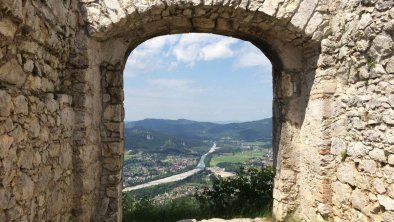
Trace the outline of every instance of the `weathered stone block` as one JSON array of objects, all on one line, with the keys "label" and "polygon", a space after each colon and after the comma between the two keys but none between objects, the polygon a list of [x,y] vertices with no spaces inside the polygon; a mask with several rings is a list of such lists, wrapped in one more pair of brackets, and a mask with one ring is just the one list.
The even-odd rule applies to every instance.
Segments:
[{"label": "weathered stone block", "polygon": [[387,162],[387,158],[383,149],[376,148],[374,149],[373,150],[369,152],[369,156],[373,159],[377,161],[383,162]]},{"label": "weathered stone block", "polygon": [[10,113],[12,105],[11,101],[11,97],[6,91],[2,90],[0,90],[0,116],[4,116],[2,117],[9,116],[10,114]]},{"label": "weathered stone block", "polygon": [[217,27],[215,27],[219,30],[223,31],[227,31],[234,30],[234,24],[231,20],[227,19],[225,19],[219,18],[217,21]]},{"label": "weathered stone block", "polygon": [[123,109],[122,105],[108,105],[105,110],[104,113],[104,119],[108,121],[115,121],[119,122],[123,120]]},{"label": "weathered stone block", "polygon": [[12,15],[19,19],[22,19],[23,15],[22,9],[23,11],[22,4],[22,0],[3,0],[2,2],[6,8],[10,11]]},{"label": "weathered stone block", "polygon": [[59,163],[62,169],[69,169],[71,167],[72,161],[72,147],[68,146],[70,145],[66,143],[67,144],[63,144],[61,150],[61,154],[59,158]]},{"label": "weathered stone block", "polygon": [[116,87],[123,87],[123,77],[120,72],[108,71],[106,73],[106,80],[109,86]]},{"label": "weathered stone block", "polygon": [[378,195],[378,200],[381,205],[385,207],[384,208],[387,210],[391,210],[390,211],[394,210],[394,200],[391,198],[385,195]]},{"label": "weathered stone block", "polygon": [[8,208],[10,198],[11,194],[10,192],[5,190],[4,188],[0,187],[0,210],[3,210]]},{"label": "weathered stone block", "polygon": [[55,100],[52,98],[48,98],[46,101],[46,106],[49,112],[53,113],[54,112],[58,110],[59,108],[59,103]]},{"label": "weathered stone block", "polygon": [[169,24],[170,28],[176,30],[189,30],[192,26],[192,21],[191,23],[190,19],[182,17],[167,17],[169,18],[164,18]]},{"label": "weathered stone block", "polygon": [[263,6],[259,8],[258,11],[262,12],[270,16],[271,16],[275,15],[278,8],[284,1],[285,0],[265,0],[262,5]]},{"label": "weathered stone block", "polygon": [[119,195],[120,191],[118,191],[116,187],[109,187],[108,189],[107,187],[106,193],[109,198],[117,198]]},{"label": "weathered stone block", "polygon": [[0,68],[0,80],[2,80],[8,83],[13,84],[19,87],[21,87],[24,83],[26,79],[26,75],[23,70],[18,63],[16,59],[12,59],[6,63],[2,66]]},{"label": "weathered stone block", "polygon": [[388,131],[387,129],[386,136],[387,142],[391,144],[394,144],[394,131],[393,129],[389,129]]},{"label": "weathered stone block", "polygon": [[311,35],[316,31],[319,26],[323,21],[323,16],[319,12],[315,12],[309,21],[307,25],[306,24],[305,32],[307,35]]},{"label": "weathered stone block", "polygon": [[392,56],[388,61],[386,65],[386,69],[385,67],[387,73],[393,74],[394,72],[394,56]]},{"label": "weathered stone block", "polygon": [[27,72],[32,72],[34,68],[34,62],[31,60],[27,60],[26,63],[23,64],[23,70]]},{"label": "weathered stone block", "polygon": [[332,207],[330,205],[326,204],[320,203],[317,208],[320,214],[325,215],[327,215],[331,213],[332,211]]},{"label": "weathered stone block", "polygon": [[29,111],[28,110],[28,103],[27,98],[22,95],[18,95],[14,100],[14,113],[17,114],[22,114],[27,115]]},{"label": "weathered stone block", "polygon": [[338,178],[341,182],[350,184],[351,185],[355,185],[355,181],[354,177],[356,177],[358,173],[357,174],[357,169],[356,169],[354,164],[352,163],[343,163],[338,167],[337,174],[336,174]]},{"label": "weathered stone block", "polygon": [[354,157],[364,157],[368,154],[369,150],[370,149],[361,142],[353,142],[349,144],[347,151],[347,155]]},{"label": "weathered stone block", "polygon": [[346,152],[347,147],[345,141],[343,139],[337,138],[333,138],[333,140],[331,146],[331,153],[337,155],[341,154],[342,153]]},{"label": "weathered stone block", "polygon": [[29,124],[29,126],[28,130],[30,134],[33,138],[38,137],[40,132],[41,127],[38,119],[36,118],[34,118],[34,120],[33,118]]},{"label": "weathered stone block", "polygon": [[118,142],[112,142],[114,143],[109,143],[106,145],[108,148],[111,154],[119,155],[123,154],[124,150],[124,146],[123,148],[122,143]]},{"label": "weathered stone block", "polygon": [[297,9],[299,5],[301,0],[285,0],[283,4],[279,8],[276,16],[279,18],[286,19],[290,19],[293,15]]},{"label": "weathered stone block", "polygon": [[391,153],[388,157],[388,162],[390,165],[394,165],[394,155],[392,154]]},{"label": "weathered stone block", "polygon": [[203,18],[196,18],[192,20],[192,23],[195,28],[200,29],[213,29],[215,26],[215,21],[211,19]]},{"label": "weathered stone block", "polygon": [[372,176],[362,172],[361,172],[355,176],[355,186],[363,190],[369,190],[371,186],[371,178],[373,175]]},{"label": "weathered stone block", "polygon": [[31,169],[33,166],[33,150],[30,148],[26,148],[21,151],[20,152],[18,156],[19,156],[19,159],[18,164],[21,168],[26,169]]},{"label": "weathered stone block", "polygon": [[350,197],[352,193],[352,188],[348,185],[337,181],[332,183],[333,197],[333,204],[337,206],[339,206],[343,204],[349,204],[350,202]]},{"label": "weathered stone block", "polygon": [[367,173],[374,174],[376,172],[377,168],[376,162],[373,160],[361,160],[359,167],[361,170],[365,170],[363,171]]},{"label": "weathered stone block", "polygon": [[13,138],[7,135],[0,135],[0,158],[4,158],[7,157],[8,153],[9,150],[14,140]]},{"label": "weathered stone block", "polygon": [[313,13],[316,6],[318,2],[317,0],[305,0],[301,2],[297,11],[295,15],[292,17],[291,22],[294,26],[301,30],[303,30]]},{"label": "weathered stone block", "polygon": [[7,210],[6,213],[6,220],[4,221],[15,221],[22,217],[23,217],[23,208],[17,205],[16,205],[12,208]]},{"label": "weathered stone block", "polygon": [[372,42],[371,48],[369,52],[370,56],[375,59],[382,57],[389,56],[393,49],[393,41],[391,37],[387,34],[378,34]]},{"label": "weathered stone block", "polygon": [[364,192],[363,193],[360,189],[356,189],[352,192],[351,197],[352,206],[356,209],[357,209],[361,211],[366,207],[369,201],[368,197],[366,196]]},{"label": "weathered stone block", "polygon": [[387,212],[383,212],[382,215],[382,219],[385,221],[394,221],[394,213],[390,211],[385,211]]},{"label": "weathered stone block", "polygon": [[389,180],[394,180],[394,167],[390,166],[391,165],[387,165],[382,168],[384,178],[388,179]]},{"label": "weathered stone block", "polygon": [[383,180],[379,178],[375,178],[373,181],[373,186],[378,193],[381,194],[385,193],[386,191],[385,185]]},{"label": "weathered stone block", "polygon": [[18,192],[21,196],[20,197],[25,200],[27,200],[33,197],[34,193],[34,183],[28,175],[24,173],[21,173],[18,178],[17,182],[17,186]]},{"label": "weathered stone block", "polygon": [[17,29],[17,27],[13,22],[8,19],[2,19],[0,22],[0,34],[6,37],[13,38]]},{"label": "weathered stone block", "polygon": [[370,13],[364,13],[359,17],[361,17],[359,22],[358,25],[359,29],[364,29],[372,23],[373,21],[372,17]]},{"label": "weathered stone block", "polygon": [[383,116],[382,119],[385,123],[389,124],[394,125],[394,110],[392,109],[388,109],[390,110],[386,110],[383,112]]}]

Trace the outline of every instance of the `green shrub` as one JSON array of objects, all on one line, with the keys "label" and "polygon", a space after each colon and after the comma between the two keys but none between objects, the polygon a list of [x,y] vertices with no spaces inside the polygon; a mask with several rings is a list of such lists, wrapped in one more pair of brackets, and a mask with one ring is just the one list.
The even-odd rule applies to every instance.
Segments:
[{"label": "green shrub", "polygon": [[202,214],[199,205],[197,201],[194,197],[184,197],[168,201],[160,204],[153,204],[151,200],[147,198],[137,199],[133,197],[128,193],[123,196],[123,221],[128,222],[171,222],[187,218],[201,218]]},{"label": "green shrub", "polygon": [[272,198],[273,184],[272,182],[274,175],[272,167],[260,168],[262,169],[252,168],[245,170],[244,168],[240,168],[239,172],[234,177],[224,178],[214,178],[212,188],[205,188],[202,192],[198,193],[196,197],[200,204],[201,209],[208,212],[215,217],[229,218],[241,216],[246,217],[250,217],[261,216],[263,213],[268,212],[272,204]]},{"label": "green shrub", "polygon": [[270,211],[272,203],[272,195],[274,171],[272,167],[260,168],[262,169],[252,168],[247,169],[241,168],[235,176],[228,178],[220,178],[212,177],[213,183],[211,188],[206,187],[197,191],[196,197],[183,197],[168,201],[158,204],[154,204],[150,198],[136,198],[129,192],[123,194],[123,221],[132,222],[153,222],[157,221],[164,222],[171,222],[183,219],[191,218],[200,219],[216,217],[226,218],[266,216]]}]

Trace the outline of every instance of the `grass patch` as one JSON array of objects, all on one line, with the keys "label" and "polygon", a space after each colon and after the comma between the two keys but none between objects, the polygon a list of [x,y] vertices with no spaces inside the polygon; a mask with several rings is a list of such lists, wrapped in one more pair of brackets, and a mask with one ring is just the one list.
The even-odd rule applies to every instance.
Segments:
[{"label": "grass patch", "polygon": [[235,153],[232,155],[233,154],[219,155],[221,156],[216,155],[213,157],[212,158],[210,162],[210,166],[216,166],[220,163],[226,162],[229,163],[241,163],[245,162],[251,158],[256,157],[262,157],[267,152],[264,150],[250,150],[248,151],[244,151]]},{"label": "grass patch", "polygon": [[134,157],[141,156],[141,153],[140,152],[136,153],[133,154],[131,150],[125,150],[124,155],[124,161],[130,160],[130,159]]},{"label": "grass patch", "polygon": [[369,69],[374,68],[376,66],[377,62],[374,58],[368,58],[367,63]]},{"label": "grass patch", "polygon": [[263,146],[270,145],[270,142],[266,141],[257,141],[253,142],[247,142],[246,144],[254,146]]},{"label": "grass patch", "polygon": [[346,159],[348,155],[347,152],[347,150],[345,150],[340,153],[341,157],[341,161],[344,162]]}]

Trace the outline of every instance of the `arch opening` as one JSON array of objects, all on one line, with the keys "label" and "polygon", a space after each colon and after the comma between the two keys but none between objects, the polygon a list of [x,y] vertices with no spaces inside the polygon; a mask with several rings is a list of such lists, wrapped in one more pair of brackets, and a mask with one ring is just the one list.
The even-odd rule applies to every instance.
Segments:
[{"label": "arch opening", "polygon": [[[233,175],[240,166],[261,168],[262,164],[271,166],[272,150],[271,145],[272,86],[271,63],[263,56],[262,52],[250,43],[233,38],[216,35],[195,33],[197,34],[169,35],[150,39],[141,44],[131,53],[123,75],[125,96],[125,156],[123,189],[137,195],[150,185],[159,183],[165,186],[182,191],[189,190],[191,186],[185,186],[186,181],[182,178],[175,186],[164,182],[175,177],[184,178],[182,172],[191,172],[196,169],[202,170],[187,179],[202,182],[208,178],[208,172],[213,172],[219,175]],[[234,158],[243,158],[231,164],[225,160],[218,164],[206,165],[206,169],[200,166],[205,164],[199,160],[211,147],[213,142],[219,147],[224,147],[216,150],[212,162],[219,160],[231,151]],[[234,135],[224,132],[215,132],[215,129],[226,128],[235,130]],[[186,195],[189,201],[195,200],[191,197],[179,192],[173,199]],[[156,194],[153,199],[160,203],[161,195]],[[137,170],[144,170],[146,174],[131,173]],[[169,158],[175,158],[172,164],[165,161]],[[165,146],[170,139],[173,146]],[[150,190],[157,190],[157,186],[150,186]],[[162,135],[171,136],[164,141]],[[224,166],[229,166],[233,168],[222,170]],[[248,135],[241,133],[248,129]],[[242,130],[235,129],[242,126]],[[203,131],[198,129],[206,127]],[[175,160],[185,161],[181,163]],[[232,124],[224,123],[237,122]],[[148,174],[151,178],[147,179]]]},{"label": "arch opening", "polygon": [[[298,177],[302,177],[302,181],[309,180],[313,181],[312,187],[321,180],[301,173],[303,166],[300,161],[309,152],[308,148],[301,151],[302,139],[305,135],[300,134],[305,120],[305,114],[309,101],[311,88],[314,84],[315,72],[319,50],[316,43],[321,39],[321,33],[317,26],[312,27],[307,20],[300,24],[292,20],[300,15],[296,9],[285,14],[280,7],[276,7],[273,13],[268,14],[263,10],[256,10],[228,5],[224,7],[217,7],[213,5],[181,3],[168,3],[163,6],[152,5],[142,8],[136,6],[118,20],[101,23],[89,17],[89,31],[93,38],[88,48],[95,56],[89,63],[99,64],[100,68],[91,72],[98,71],[102,76],[99,84],[101,101],[100,108],[103,114],[97,124],[100,124],[103,168],[101,174],[101,181],[108,182],[108,178],[118,178],[106,184],[102,184],[98,196],[106,198],[105,204],[96,207],[101,213],[96,214],[98,218],[121,218],[121,192],[122,188],[121,169],[123,162],[123,153],[119,151],[123,146],[123,120],[124,116],[123,105],[123,90],[118,88],[123,86],[123,71],[127,57],[133,49],[143,42],[154,37],[170,34],[191,33],[210,33],[233,37],[248,41],[255,45],[271,60],[273,67],[273,132],[274,166],[276,170],[274,197],[274,216],[279,219],[283,219],[289,212],[293,212],[309,214],[311,212],[303,212],[304,208],[299,208],[298,195],[305,190],[299,188]],[[311,206],[316,204],[316,198],[312,197],[302,205]],[[117,197],[108,195],[109,189],[115,196],[117,192]],[[88,12],[91,5],[87,4],[86,11]],[[111,13],[98,16],[107,16]]]}]

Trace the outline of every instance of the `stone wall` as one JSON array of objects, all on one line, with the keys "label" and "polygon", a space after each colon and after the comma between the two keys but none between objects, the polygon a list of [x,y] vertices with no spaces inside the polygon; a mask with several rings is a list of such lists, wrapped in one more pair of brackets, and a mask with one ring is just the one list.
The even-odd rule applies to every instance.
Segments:
[{"label": "stone wall", "polygon": [[69,58],[77,48],[74,44],[78,25],[78,7],[77,2],[63,1],[37,1],[3,0],[0,3],[0,221],[70,221],[72,217],[72,208],[75,203],[73,196],[75,190],[73,166],[74,128],[73,93],[70,88],[65,87],[70,81],[68,69]]},{"label": "stone wall", "polygon": [[393,1],[351,1],[345,4],[340,2],[336,3],[337,12],[332,21],[332,34],[322,42],[322,50],[326,55],[327,70],[334,77],[337,85],[335,95],[335,102],[332,108],[333,122],[332,120],[331,159],[330,169],[334,172],[331,176],[332,184],[332,215],[343,220],[373,221],[394,221],[394,163],[393,159],[394,149],[393,131],[394,117],[394,45],[393,41],[394,33],[394,16]]},{"label": "stone wall", "polygon": [[84,0],[44,1],[28,0],[1,0],[0,8],[0,221],[121,221],[122,160],[123,156],[123,86],[122,73],[128,54],[142,42],[156,36],[175,33],[202,32],[226,35],[250,41],[264,52],[273,64],[274,102],[274,149],[276,170],[273,214],[279,221],[291,216],[307,221],[394,221],[394,215],[394,102],[394,59],[393,55],[394,13],[393,0],[271,0],[205,1],[199,0],[179,1]]}]

